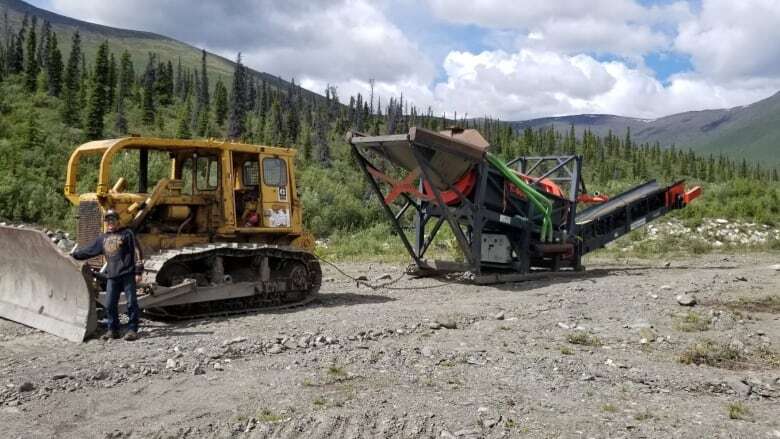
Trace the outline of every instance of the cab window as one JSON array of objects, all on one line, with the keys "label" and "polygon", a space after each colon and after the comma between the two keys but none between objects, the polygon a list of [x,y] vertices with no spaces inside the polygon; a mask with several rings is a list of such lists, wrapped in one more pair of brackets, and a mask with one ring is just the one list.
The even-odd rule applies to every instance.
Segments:
[{"label": "cab window", "polygon": [[197,171],[196,169],[197,176],[196,181],[198,190],[214,190],[217,188],[219,179],[218,163],[215,159],[208,157],[197,157]]},{"label": "cab window", "polygon": [[187,157],[183,163],[181,169],[181,177],[183,184],[182,193],[185,195],[193,195],[193,162],[192,158]]},{"label": "cab window", "polygon": [[243,182],[245,186],[258,186],[258,173],[259,175],[258,162],[256,161],[246,161],[243,166]]},{"label": "cab window", "polygon": [[286,163],[284,160],[276,158],[265,158],[263,161],[263,180],[265,185],[277,187],[286,187],[287,181],[287,174]]}]

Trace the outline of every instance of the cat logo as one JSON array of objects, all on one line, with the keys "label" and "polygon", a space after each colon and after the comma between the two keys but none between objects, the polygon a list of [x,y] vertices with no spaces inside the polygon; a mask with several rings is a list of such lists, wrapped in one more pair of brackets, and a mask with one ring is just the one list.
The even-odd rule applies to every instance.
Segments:
[{"label": "cat logo", "polygon": [[123,244],[122,238],[119,235],[113,234],[105,237],[103,245],[104,253],[105,257],[109,257],[115,254],[119,251]]}]

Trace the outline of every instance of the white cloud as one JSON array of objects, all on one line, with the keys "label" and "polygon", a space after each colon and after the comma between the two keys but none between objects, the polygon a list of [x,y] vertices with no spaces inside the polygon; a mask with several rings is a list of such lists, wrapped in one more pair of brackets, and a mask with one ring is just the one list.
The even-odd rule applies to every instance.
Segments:
[{"label": "white cloud", "polygon": [[653,118],[684,111],[727,107],[747,104],[770,95],[780,86],[780,82],[763,86],[756,84],[745,84],[725,87],[693,74],[671,76],[669,83],[664,85],[644,69],[634,68],[620,61],[601,62],[587,55],[566,56],[554,52],[525,49],[515,53],[497,51],[474,54],[466,52],[451,52],[444,62],[448,80],[435,85],[434,98],[439,108],[445,106],[462,114],[467,112],[473,116],[491,115],[513,120],[558,115],[585,113],[607,113],[646,118]]},{"label": "white cloud", "polygon": [[582,53],[609,53],[631,58],[656,50],[663,50],[671,46],[673,24],[690,17],[691,13],[687,3],[677,2],[659,6],[643,6],[632,0],[595,0],[584,2],[574,2],[563,0],[549,0],[542,2],[525,2],[521,4],[510,0],[427,0],[434,16],[453,23],[472,24],[505,32],[509,30],[517,34],[516,43],[518,48],[532,48],[558,51],[569,54]]},{"label": "white cloud", "polygon": [[433,65],[401,31],[383,15],[378,6],[367,0],[310,1],[235,0],[220,2],[194,2],[187,0],[137,0],[130,2],[122,0],[51,0],[55,9],[71,16],[112,26],[141,29],[173,37],[233,58],[238,51],[243,52],[245,63],[251,67],[287,78],[322,80],[333,82],[373,78],[387,82],[400,82],[416,79],[421,82],[431,81],[434,74]]},{"label": "white cloud", "polygon": [[703,0],[700,15],[680,24],[675,46],[679,51],[690,54],[697,72],[710,78],[723,82],[762,78],[780,78],[780,0]]}]

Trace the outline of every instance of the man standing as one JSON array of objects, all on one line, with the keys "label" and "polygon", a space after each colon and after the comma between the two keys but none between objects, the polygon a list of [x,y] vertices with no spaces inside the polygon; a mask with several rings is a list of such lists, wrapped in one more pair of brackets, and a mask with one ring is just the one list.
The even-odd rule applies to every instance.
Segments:
[{"label": "man standing", "polygon": [[132,341],[138,339],[139,311],[136,295],[136,282],[140,282],[143,271],[142,253],[132,231],[128,229],[118,227],[118,214],[110,209],[105,212],[104,217],[106,233],[100,235],[90,244],[82,248],[76,248],[71,254],[76,260],[84,260],[101,255],[106,258],[106,266],[103,273],[107,280],[106,290],[108,303],[106,308],[108,332],[103,335],[103,339],[119,339],[119,327],[118,304],[120,293],[124,291],[127,303],[127,311],[129,319],[128,332],[124,335],[125,340]]}]

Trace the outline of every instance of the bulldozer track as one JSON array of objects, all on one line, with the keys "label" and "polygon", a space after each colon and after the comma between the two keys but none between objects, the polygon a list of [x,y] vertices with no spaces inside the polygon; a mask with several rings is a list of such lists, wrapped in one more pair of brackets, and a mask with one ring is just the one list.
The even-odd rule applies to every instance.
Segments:
[{"label": "bulldozer track", "polygon": [[[289,289],[285,291],[260,292],[251,296],[231,299],[170,306],[169,307],[145,309],[147,315],[169,319],[180,320],[251,313],[261,311],[273,311],[303,306],[315,299],[321,285],[322,277],[321,268],[315,255],[307,251],[295,247],[248,243],[212,243],[165,251],[154,255],[145,261],[145,267],[142,284],[157,285],[171,280],[165,278],[165,270],[175,264],[185,264],[197,262],[204,262],[206,266],[211,266],[208,261],[216,257],[253,259],[258,257],[273,258],[289,269],[289,276],[285,278],[288,286],[296,283],[307,286],[306,290]],[[297,279],[293,266],[288,262],[297,262],[306,268],[307,279]],[[271,278],[285,274],[278,271],[271,271]],[[206,273],[192,273],[190,274],[204,276]]]}]

